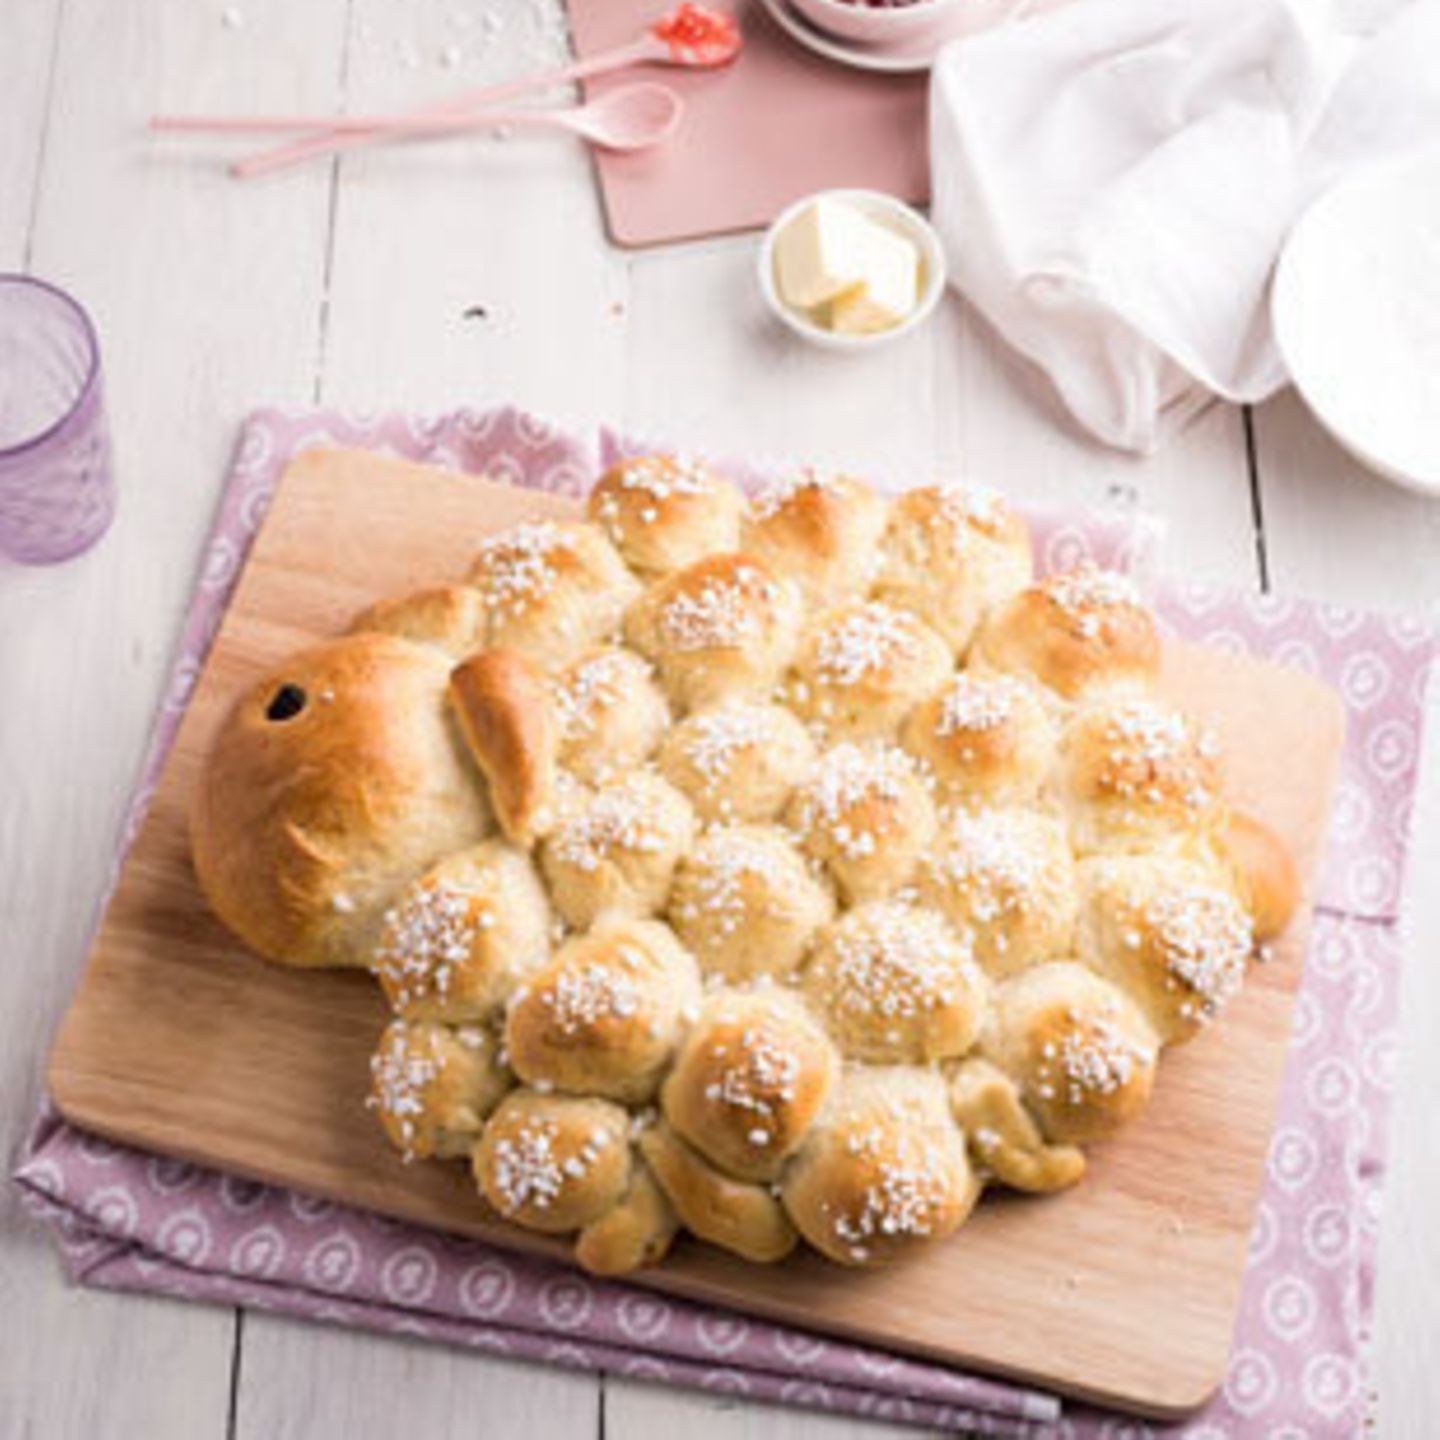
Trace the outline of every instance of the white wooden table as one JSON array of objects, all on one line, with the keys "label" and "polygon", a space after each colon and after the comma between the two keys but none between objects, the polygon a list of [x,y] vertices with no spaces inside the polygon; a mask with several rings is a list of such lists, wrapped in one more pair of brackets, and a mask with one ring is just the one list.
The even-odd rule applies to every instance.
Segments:
[{"label": "white wooden table", "polygon": [[[1172,560],[1200,576],[1369,604],[1433,608],[1440,591],[1440,509],[1387,488],[1350,465],[1287,394],[1251,414],[1217,407],[1155,459],[1136,463],[1075,439],[1039,389],[952,298],[925,332],[873,359],[834,359],[797,348],[767,324],[751,282],[752,242],[745,238],[631,258],[604,243],[588,159],[565,142],[471,141],[369,154],[246,187],[228,181],[208,149],[148,143],[141,124],[151,110],[324,110],[407,101],[554,59],[561,38],[551,0],[240,0],[227,16],[220,0],[0,0],[0,270],[30,269],[72,288],[94,311],[103,337],[123,503],[114,531],[90,557],[55,570],[0,569],[0,1135],[10,1155],[32,1114],[48,1039],[65,1003],[159,693],[238,419],[259,401],[443,407],[508,398],[563,419],[617,421],[697,448],[791,454],[923,476],[937,468],[992,480],[1018,496],[1081,505],[1143,506],[1172,522]],[[68,1289],[46,1239],[5,1189],[0,1213],[0,1437],[368,1437],[827,1436],[883,1430],[268,1318]],[[1406,996],[1405,1077],[1395,1128],[1378,1323],[1379,1432],[1388,1439],[1431,1436],[1439,1409],[1440,1135],[1431,1094],[1440,1083],[1440,894],[1419,886]],[[1416,862],[1422,871],[1440,859],[1432,801]],[[453,72],[436,63],[449,42],[468,53]]]}]

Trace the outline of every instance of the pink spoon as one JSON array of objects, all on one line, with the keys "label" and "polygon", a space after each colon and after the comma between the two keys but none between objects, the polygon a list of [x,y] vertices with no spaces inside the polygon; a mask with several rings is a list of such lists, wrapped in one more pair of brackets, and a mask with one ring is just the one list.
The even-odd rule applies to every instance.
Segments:
[{"label": "pink spoon", "polygon": [[[531,90],[571,82],[639,64],[664,64],[692,68],[715,68],[729,63],[738,55],[742,42],[740,29],[732,14],[685,2],[653,23],[641,37],[630,43],[554,70],[463,93],[439,104],[414,111],[414,118],[451,116],[486,105],[507,102]],[[374,132],[370,130],[351,132],[336,123],[324,132],[241,160],[231,168],[238,177],[249,178],[278,170],[311,158],[368,144]]]},{"label": "pink spoon", "polygon": [[198,130],[243,133],[312,129],[326,134],[359,135],[380,139],[456,134],[476,128],[498,126],[530,127],[566,131],[600,147],[617,151],[636,151],[662,143],[673,135],[683,115],[683,100],[672,88],[652,81],[622,86],[586,104],[563,109],[482,109],[450,114],[377,114],[338,118],[291,115],[250,118],[155,117],[150,124],[155,131],[182,132]]}]

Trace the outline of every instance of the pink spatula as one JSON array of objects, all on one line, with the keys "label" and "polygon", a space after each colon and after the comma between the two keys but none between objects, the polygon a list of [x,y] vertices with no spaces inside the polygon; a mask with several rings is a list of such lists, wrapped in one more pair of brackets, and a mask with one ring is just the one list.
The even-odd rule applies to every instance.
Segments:
[{"label": "pink spatula", "polygon": [[586,104],[566,108],[482,109],[440,114],[360,115],[340,118],[297,115],[216,119],[158,116],[151,120],[151,130],[166,132],[260,133],[309,129],[342,136],[362,135],[371,139],[450,135],[481,127],[502,126],[528,127],[568,132],[604,149],[635,152],[661,143],[675,133],[683,114],[683,101],[671,87],[652,82],[641,82],[616,88]]}]

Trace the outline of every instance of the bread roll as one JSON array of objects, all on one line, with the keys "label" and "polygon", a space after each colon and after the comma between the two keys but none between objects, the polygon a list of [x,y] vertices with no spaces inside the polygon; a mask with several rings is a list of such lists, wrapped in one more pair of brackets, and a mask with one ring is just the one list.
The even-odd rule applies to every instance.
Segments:
[{"label": "bread roll", "polygon": [[667,1252],[679,1225],[679,1219],[646,1163],[637,1156],[632,1158],[630,1186],[619,1202],[608,1211],[584,1227],[576,1241],[575,1256],[581,1266],[594,1275],[611,1276],[624,1274],[659,1262]]},{"label": "bread roll", "polygon": [[798,1237],[780,1205],[767,1188],[733,1179],[716,1170],[674,1133],[667,1124],[662,1123],[644,1131],[639,1138],[640,1151],[684,1225],[698,1237],[755,1263],[772,1263],[784,1258],[793,1248]]},{"label": "bread roll", "polygon": [[641,574],[660,575],[683,568],[716,550],[737,550],[740,542],[740,522],[746,506],[740,491],[699,463],[665,455],[645,455],[620,461],[604,474],[591,492],[588,504],[589,517],[600,525],[628,563]]},{"label": "bread roll", "polygon": [[678,867],[668,914],[682,940],[693,950],[707,972],[739,983],[764,975],[781,977],[796,969],[814,935],[835,914],[834,894],[822,876],[815,876],[782,830],[772,826],[725,826],[705,831]]},{"label": "bread roll", "polygon": [[854,904],[889,894],[905,885],[936,832],[935,810],[911,757],[893,747],[871,742],[864,745],[845,743],[824,753],[811,779],[796,792],[786,811],[786,822],[796,831],[805,852],[825,864],[847,904]]},{"label": "bread roll", "polygon": [[434,646],[455,660],[464,658],[484,643],[484,610],[479,592],[471,586],[447,585],[414,592],[408,595],[379,601],[357,614],[350,627],[350,633],[384,633],[419,644]]},{"label": "bread roll", "polygon": [[832,740],[872,737],[893,738],[903,718],[921,699],[938,688],[950,672],[952,659],[943,640],[912,613],[872,601],[845,605],[822,618],[802,643],[791,688],[795,709]]},{"label": "bread roll", "polygon": [[1216,844],[1228,819],[1221,795],[1222,779],[1215,739],[1186,715],[1152,701],[1131,698],[1106,702],[1081,710],[1062,734],[1055,790],[1068,822],[1071,844],[1077,854]]},{"label": "bread roll", "polygon": [[606,1100],[540,1094],[532,1090],[513,1090],[490,1118],[471,1158],[476,1181],[486,1200],[501,1217],[537,1231],[563,1233],[576,1230],[601,1218],[622,1201],[630,1186],[632,1166],[626,1110]]},{"label": "bread roll", "polygon": [[1054,575],[1019,593],[989,616],[978,634],[974,662],[982,668],[1031,676],[1066,701],[1097,698],[1116,692],[1144,692],[1152,688],[1158,676],[1162,648],[1154,620],[1130,577],[1086,563]]},{"label": "bread roll", "polygon": [[1087,861],[1080,866],[1082,901],[1077,957],[1125,991],[1134,1000],[1164,1044],[1186,1040],[1211,1021],[1242,986],[1254,942],[1250,919],[1241,903],[1206,870],[1183,859],[1152,855],[1125,855]]},{"label": "bread roll", "polygon": [[548,958],[552,917],[547,897],[529,856],[501,841],[488,841],[447,858],[412,882],[385,915],[372,966],[393,1010],[407,1018],[457,1022],[483,1020],[496,1014],[516,987]]},{"label": "bread roll", "polygon": [[1058,1144],[1083,1144],[1104,1139],[1142,1112],[1150,1100],[1159,1042],[1145,1018],[1124,992],[1079,963],[1064,961],[1036,965],[998,986],[982,1042],[982,1054],[1014,1079],[1047,1139]]},{"label": "bread roll", "polygon": [[792,659],[799,635],[800,607],[798,593],[752,554],[715,554],[667,577],[651,587],[632,608],[626,621],[629,643],[655,663],[672,704],[683,710],[699,709],[735,695],[769,696]]},{"label": "bread roll", "polygon": [[807,469],[771,484],[756,501],[743,539],[744,548],[769,564],[776,574],[794,582],[804,594],[809,608],[819,610],[866,591],[873,578],[888,514],[886,500],[861,480]]},{"label": "bread roll", "polygon": [[1230,869],[1234,884],[1246,904],[1251,916],[1255,939],[1263,943],[1275,938],[1286,929],[1300,903],[1301,885],[1295,861],[1284,842],[1270,827],[1253,815],[1231,808],[1221,839],[1222,854]]},{"label": "bread roll", "polygon": [[669,733],[660,752],[659,767],[668,780],[687,795],[702,821],[765,821],[777,817],[795,788],[813,773],[817,748],[804,726],[788,709],[761,701],[735,700],[693,713]]},{"label": "bread roll", "polygon": [[846,1266],[889,1262],[954,1232],[965,1221],[979,1194],[979,1184],[969,1164],[962,1134],[950,1118],[944,1081],[938,1073],[918,1068],[848,1068],[841,1086],[782,1179],[782,1197],[786,1212],[805,1239],[825,1256]]},{"label": "bread roll", "polygon": [[527,849],[557,821],[557,761],[559,737],[546,682],[540,669],[520,652],[502,647],[479,651],[456,666],[450,676],[448,694],[457,725],[476,764],[487,779],[492,805],[502,830],[513,843]]},{"label": "bread roll", "polygon": [[384,911],[403,887],[438,858],[482,839],[491,827],[480,776],[463,752],[444,709],[449,660],[437,650],[369,632],[338,639],[302,652],[243,694],[220,727],[197,785],[191,817],[191,848],[197,876],[214,911],[246,944],[270,960],[298,966],[367,966]]},{"label": "bread roll", "polygon": [[625,610],[639,593],[641,587],[600,529],[588,524],[562,524],[545,521],[512,526],[484,542],[470,572],[469,581],[480,593],[485,614],[485,644],[519,650],[548,670],[558,669],[589,649],[618,635]]},{"label": "bread roll", "polygon": [[928,768],[937,782],[939,796],[951,804],[979,806],[1027,805],[1035,802],[1054,763],[1056,740],[1054,724],[1032,685],[1016,677],[963,671],[953,675],[909,715],[902,732],[902,746]]},{"label": "bread roll", "polygon": [[595,930],[569,941],[513,995],[505,1024],[505,1043],[510,1065],[521,1079],[534,1088],[593,1094],[627,1103],[642,1103],[652,1096],[681,1036],[685,1016],[694,1016],[700,1002],[700,977],[694,960],[667,927],[659,922],[617,918],[603,921]]},{"label": "bread roll", "polygon": [[584,929],[609,912],[640,917],[660,914],[666,906],[675,867],[692,846],[695,827],[694,814],[684,796],[651,771],[639,771],[582,799],[543,842],[540,862],[555,906],[569,926]]},{"label": "bread roll", "polygon": [[602,786],[616,781],[654,755],[669,725],[670,717],[665,698],[655,682],[653,668],[634,652],[619,647],[601,647],[585,653],[553,679],[551,695],[559,730],[559,763],[587,785]]},{"label": "bread roll", "polygon": [[805,994],[847,1058],[881,1064],[900,1063],[923,1064],[966,1054],[978,1037],[988,998],[988,983],[974,963],[968,938],[954,931],[936,910],[894,901],[879,901],[855,907],[821,933],[801,979]]},{"label": "bread roll", "polygon": [[1077,902],[1074,864],[1063,826],[1052,816],[1037,811],[1013,808],[1000,810],[954,811],[943,819],[938,843],[922,862],[919,881],[922,897],[943,912],[957,930],[971,938],[976,958],[992,978],[1003,979],[1042,960],[1058,958],[1071,950]]},{"label": "bread roll", "polygon": [[449,1027],[428,1021],[414,1022],[398,1019],[388,1025],[371,1060],[370,1107],[375,1110],[389,1140],[407,1159],[466,1156],[482,1131],[484,1122],[514,1081],[499,1060],[495,1036],[483,1026]]},{"label": "bread roll", "polygon": [[786,1158],[797,1149],[839,1078],[839,1058],[832,1044],[791,993],[775,988],[750,992],[722,991],[707,1000],[664,1085],[661,1104],[671,1127],[701,1155],[726,1173],[750,1181],[774,1180]]},{"label": "bread roll", "polygon": [[930,486],[909,490],[894,501],[881,549],[881,560],[873,594],[885,603],[914,612],[942,637],[954,655],[963,655],[984,615],[1028,586],[1033,575],[1028,527],[997,493],[980,487],[969,488]]}]

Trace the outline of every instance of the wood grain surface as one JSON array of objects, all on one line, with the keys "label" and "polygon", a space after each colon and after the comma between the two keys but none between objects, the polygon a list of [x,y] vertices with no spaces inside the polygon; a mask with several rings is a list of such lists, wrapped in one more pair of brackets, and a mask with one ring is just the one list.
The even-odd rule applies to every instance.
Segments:
[{"label": "wood grain surface", "polygon": [[[49,1075],[53,1095],[69,1119],[122,1140],[533,1252],[562,1255],[564,1247],[495,1221],[457,1164],[402,1165],[362,1106],[369,1054],[385,1016],[379,992],[365,975],[290,971],[253,959],[209,913],[190,869],[186,825],[189,794],[213,732],[239,690],[314,637],[336,632],[367,601],[462,573],[482,534],[527,515],[567,513],[575,503],[368,455],[312,451],[291,466],[257,540],[56,1044]],[[954,1239],[893,1270],[855,1274],[802,1254],[777,1267],[755,1267],[691,1242],[640,1282],[668,1291],[1010,1376],[1154,1415],[1180,1414],[1203,1401],[1221,1379],[1298,981],[1304,926],[1298,922],[1216,1028],[1166,1057],[1152,1110],[1114,1142],[1093,1152],[1090,1177],[1074,1192],[1042,1200],[993,1195]],[[1229,756],[1232,787],[1288,838],[1307,877],[1315,872],[1344,724],[1337,699],[1312,679],[1255,661],[1175,644],[1167,655],[1166,692],[1216,726]]]}]

